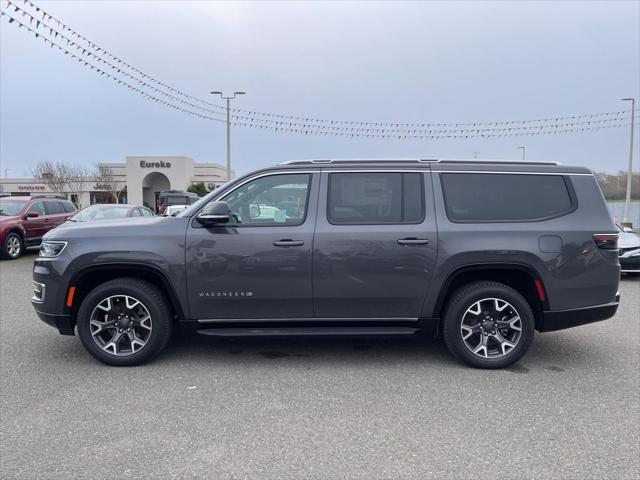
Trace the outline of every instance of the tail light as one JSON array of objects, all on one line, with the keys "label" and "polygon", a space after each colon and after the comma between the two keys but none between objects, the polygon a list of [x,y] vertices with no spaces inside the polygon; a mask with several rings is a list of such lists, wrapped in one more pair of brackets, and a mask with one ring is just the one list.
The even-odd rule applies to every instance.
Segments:
[{"label": "tail light", "polygon": [[598,248],[608,250],[618,250],[618,238],[619,238],[618,234],[594,234],[593,238]]}]

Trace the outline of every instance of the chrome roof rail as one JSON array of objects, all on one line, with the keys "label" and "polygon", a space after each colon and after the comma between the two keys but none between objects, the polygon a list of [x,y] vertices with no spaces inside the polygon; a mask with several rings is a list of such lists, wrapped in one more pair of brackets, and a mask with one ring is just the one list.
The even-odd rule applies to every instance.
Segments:
[{"label": "chrome roof rail", "polygon": [[351,159],[322,159],[294,160],[286,161],[279,164],[282,165],[298,165],[321,164],[330,164],[349,163],[353,164],[360,163],[364,164],[371,163],[457,163],[480,164],[501,164],[524,165],[562,165],[558,162],[546,161],[545,162],[539,161],[508,160],[498,159],[444,159],[388,158],[371,158],[367,159],[359,158]]}]

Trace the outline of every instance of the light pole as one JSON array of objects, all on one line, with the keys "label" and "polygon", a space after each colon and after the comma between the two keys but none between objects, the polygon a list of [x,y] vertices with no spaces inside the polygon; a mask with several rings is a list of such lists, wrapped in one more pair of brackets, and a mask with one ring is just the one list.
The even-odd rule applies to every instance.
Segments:
[{"label": "light pole", "polygon": [[526,149],[525,146],[518,146],[517,148],[522,150],[522,159],[524,162],[525,158],[525,153]]},{"label": "light pole", "polygon": [[227,96],[225,97],[221,91],[212,91],[211,94],[214,95],[220,95],[221,99],[226,100],[226,123],[227,131],[226,129],[227,145],[227,181],[231,180],[231,155],[230,132],[230,100],[235,99],[237,95],[244,95],[246,92],[238,91],[233,93],[233,96]]},{"label": "light pole", "polygon": [[7,173],[10,169],[9,168],[5,168],[4,171],[5,180],[7,177]]},{"label": "light pole", "polygon": [[635,105],[635,98],[623,98],[622,101],[631,101],[631,130],[630,141],[629,160],[627,176],[626,196],[624,209],[623,216],[623,223],[629,223],[629,214],[631,197],[632,175],[633,144],[634,138],[634,127]]}]

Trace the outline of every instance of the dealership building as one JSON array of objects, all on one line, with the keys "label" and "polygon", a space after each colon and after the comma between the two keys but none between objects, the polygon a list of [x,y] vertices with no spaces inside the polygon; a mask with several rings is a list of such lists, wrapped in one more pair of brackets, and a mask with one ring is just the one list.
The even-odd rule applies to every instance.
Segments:
[{"label": "dealership building", "polygon": [[[185,190],[192,184],[202,182],[210,192],[226,181],[226,168],[219,164],[211,163],[196,163],[193,159],[183,156],[127,156],[125,163],[98,163],[98,170],[108,171],[108,177],[114,185],[118,185],[117,190],[122,190],[119,202],[155,207],[158,193],[167,190]],[[90,178],[61,193],[83,207],[96,203],[113,203],[113,196],[109,193],[114,189],[102,184],[104,177]],[[2,178],[0,182],[0,195],[29,195],[54,193],[47,184],[32,178]],[[235,176],[233,169],[230,176]]]}]

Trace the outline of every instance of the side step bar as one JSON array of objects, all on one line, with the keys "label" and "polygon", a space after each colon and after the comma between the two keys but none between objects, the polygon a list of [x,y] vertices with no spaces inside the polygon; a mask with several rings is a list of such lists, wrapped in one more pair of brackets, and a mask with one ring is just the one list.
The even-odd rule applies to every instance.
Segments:
[{"label": "side step bar", "polygon": [[413,335],[419,333],[419,328],[409,327],[404,327],[364,326],[362,327],[286,327],[264,328],[244,328],[240,327],[228,328],[219,328],[203,329],[197,330],[197,333],[214,336],[323,336],[347,336],[360,335],[364,336],[373,335]]}]

